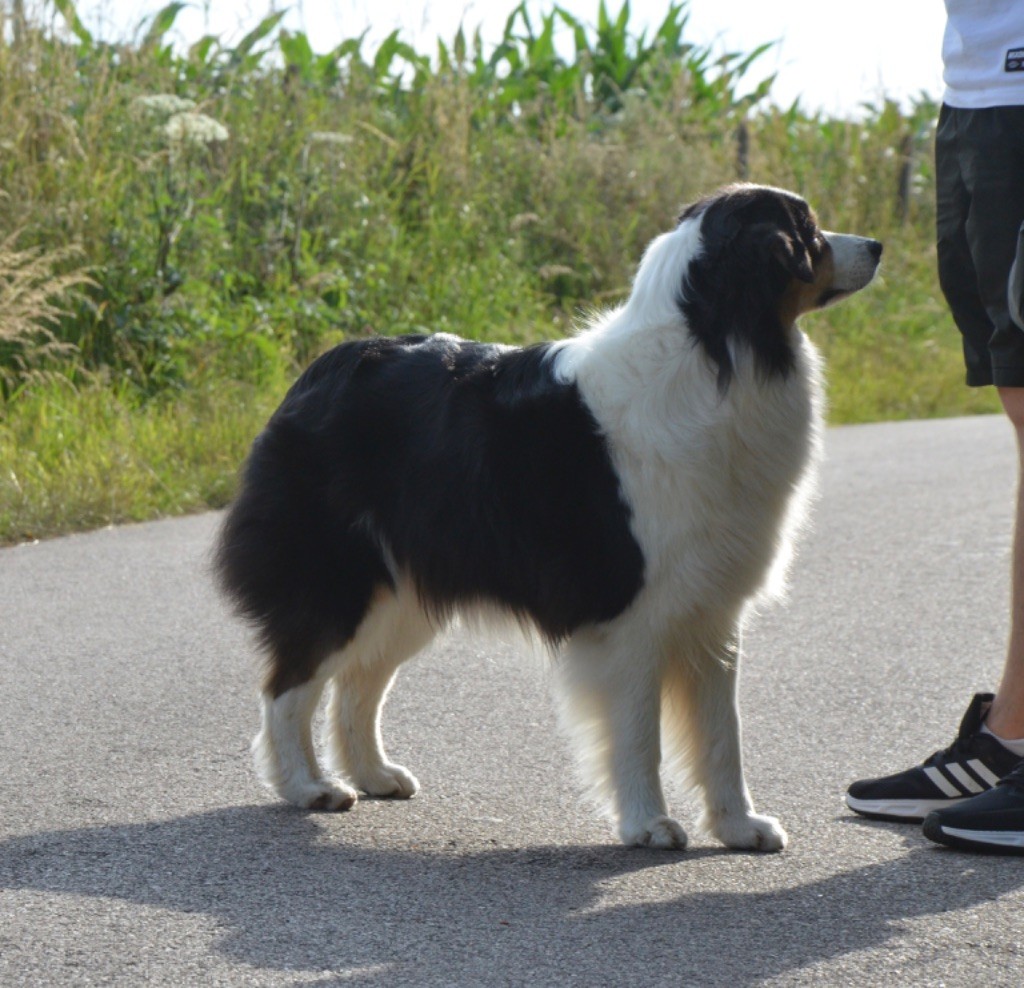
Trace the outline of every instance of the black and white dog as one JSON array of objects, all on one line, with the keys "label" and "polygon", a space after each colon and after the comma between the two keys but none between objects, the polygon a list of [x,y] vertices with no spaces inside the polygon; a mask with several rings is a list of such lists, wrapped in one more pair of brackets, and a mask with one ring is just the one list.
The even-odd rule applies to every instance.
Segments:
[{"label": "black and white dog", "polygon": [[[624,843],[681,848],[687,834],[668,813],[660,782],[663,741],[705,798],[705,826],[728,847],[778,850],[787,839],[777,820],[755,814],[742,771],[737,686],[741,627],[746,606],[778,584],[811,483],[821,427],[820,367],[813,347],[796,326],[798,316],[860,290],[873,279],[883,247],[875,240],[821,231],[803,199],[778,189],[740,184],[687,207],[675,228],[648,246],[628,300],[570,339],[523,348],[468,342],[450,335],[380,338],[342,344],[315,361],[298,380],[253,446],[240,491],[224,522],[216,558],[223,587],[258,629],[269,663],[262,696],[262,726],[253,746],[259,774],[275,794],[303,808],[341,811],[355,804],[358,793],[405,798],[418,791],[415,777],[386,758],[380,735],[380,711],[398,666],[422,649],[456,614],[497,608],[529,624],[562,653],[563,705],[590,781],[606,801]],[[317,764],[310,721],[326,684],[332,687],[325,723],[332,775]]]}]

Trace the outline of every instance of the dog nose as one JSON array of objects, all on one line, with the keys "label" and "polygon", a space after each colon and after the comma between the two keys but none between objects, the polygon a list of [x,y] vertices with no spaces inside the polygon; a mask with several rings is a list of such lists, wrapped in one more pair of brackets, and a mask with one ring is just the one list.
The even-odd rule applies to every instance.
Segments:
[{"label": "dog nose", "polygon": [[876,240],[869,240],[867,246],[870,253],[875,261],[879,260],[883,252],[883,244]]}]

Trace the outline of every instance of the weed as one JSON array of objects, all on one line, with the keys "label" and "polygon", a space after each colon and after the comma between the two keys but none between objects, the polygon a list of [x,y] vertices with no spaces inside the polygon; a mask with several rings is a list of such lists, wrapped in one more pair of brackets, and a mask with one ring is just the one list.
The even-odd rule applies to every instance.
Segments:
[{"label": "weed", "polygon": [[300,367],[338,340],[373,333],[445,330],[476,338],[520,343],[571,332],[582,308],[621,300],[646,242],[672,224],[682,203],[737,177],[798,189],[816,206],[825,226],[877,236],[888,243],[882,281],[857,299],[805,322],[828,357],[833,422],[994,410],[993,398],[962,387],[958,337],[942,303],[934,275],[931,146],[936,107],[923,97],[909,112],[883,99],[849,121],[771,103],[772,78],[757,73],[765,47],[723,55],[687,40],[687,4],[669,3],[662,23],[647,33],[633,30],[629,2],[612,12],[599,0],[593,26],[555,5],[540,15],[515,6],[495,47],[461,28],[429,58],[394,33],[372,50],[363,34],[322,53],[307,35],[282,29],[280,12],[262,19],[235,45],[209,35],[182,51],[167,40],[183,4],[171,3],[142,25],[129,44],[93,38],[68,0],[53,0],[67,30],[22,19],[0,43],[0,229],[22,231],[0,250],[0,441],[0,541],[222,504],[248,442]]}]

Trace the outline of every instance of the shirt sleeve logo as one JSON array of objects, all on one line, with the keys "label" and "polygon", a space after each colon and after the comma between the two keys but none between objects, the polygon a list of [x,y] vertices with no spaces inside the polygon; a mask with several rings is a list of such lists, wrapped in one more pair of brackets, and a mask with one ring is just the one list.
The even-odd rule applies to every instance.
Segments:
[{"label": "shirt sleeve logo", "polygon": [[1005,64],[1004,68],[1006,72],[1024,72],[1024,47],[1020,47],[1009,50],[1006,55]]}]

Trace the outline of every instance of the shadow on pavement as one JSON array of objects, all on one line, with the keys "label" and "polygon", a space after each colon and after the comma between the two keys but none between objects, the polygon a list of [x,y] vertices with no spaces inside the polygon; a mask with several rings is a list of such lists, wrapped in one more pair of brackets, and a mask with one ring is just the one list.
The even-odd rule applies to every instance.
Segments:
[{"label": "shadow on pavement", "polygon": [[[354,846],[310,817],[281,806],[230,808],[154,823],[47,832],[0,842],[0,888],[106,898],[212,917],[225,933],[217,945],[226,957],[260,968],[344,974],[344,984],[426,984],[513,983],[608,984],[665,974],[675,982],[750,984],[851,952],[879,946],[900,935],[901,920],[973,907],[1024,886],[1024,863],[950,855],[916,847],[900,858],[771,892],[687,892],[685,863],[727,852],[698,848],[683,855],[601,846],[466,850],[433,846],[398,851],[368,846],[365,832]],[[603,905],[606,884],[649,868],[652,903]]]}]

